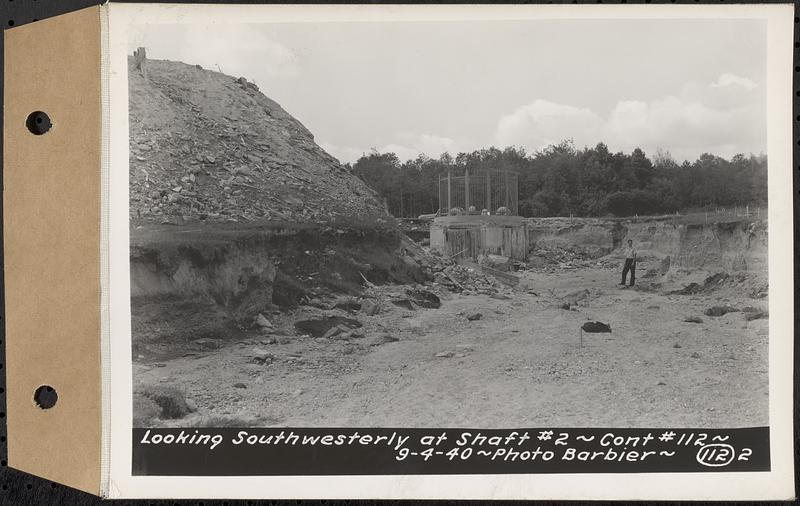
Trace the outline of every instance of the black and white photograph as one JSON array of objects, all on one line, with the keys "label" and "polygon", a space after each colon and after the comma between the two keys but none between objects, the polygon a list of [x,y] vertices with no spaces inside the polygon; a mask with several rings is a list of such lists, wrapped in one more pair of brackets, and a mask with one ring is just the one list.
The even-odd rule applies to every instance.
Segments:
[{"label": "black and white photograph", "polygon": [[128,143],[130,321],[133,429],[200,432],[212,428],[308,428],[473,428],[564,427],[739,429],[770,426],[770,351],[775,339],[791,340],[792,330],[772,326],[770,275],[791,275],[772,271],[771,178],[790,183],[791,164],[776,166],[771,152],[768,21],[760,17],[510,17],[273,22],[267,18],[130,24],[126,40]]},{"label": "black and white photograph", "polygon": [[[766,120],[764,23],[747,20],[658,21],[559,21],[363,25],[237,25],[212,45],[206,27],[152,26],[133,38],[129,60],[131,281],[134,369],[134,416],[139,423],[198,426],[478,426],[553,425],[729,427],[767,425],[768,270]],[[668,37],[680,24],[681,44]],[[593,47],[568,42],[590,38]]]}]

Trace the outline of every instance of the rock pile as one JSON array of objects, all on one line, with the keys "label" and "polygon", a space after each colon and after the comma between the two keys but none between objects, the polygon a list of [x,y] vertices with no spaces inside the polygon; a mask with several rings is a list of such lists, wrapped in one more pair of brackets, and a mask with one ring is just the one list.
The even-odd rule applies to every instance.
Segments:
[{"label": "rock pile", "polygon": [[290,221],[297,223],[346,223],[373,224],[393,221],[370,188],[315,143],[313,135],[298,121],[260,92],[253,82],[177,62],[148,60],[146,77],[134,70],[129,74],[130,152],[130,213],[133,224],[212,222]]},{"label": "rock pile", "polygon": [[580,249],[556,248],[546,248],[538,247],[529,253],[528,267],[542,271],[551,272],[594,266],[603,267],[610,267],[602,261],[593,260],[593,257]]},{"label": "rock pile", "polygon": [[502,289],[503,284],[494,277],[480,272],[473,268],[467,266],[455,264],[445,266],[440,269],[434,271],[434,283],[441,285],[451,291],[459,292],[465,295],[481,294],[486,295],[491,295],[496,293]]}]

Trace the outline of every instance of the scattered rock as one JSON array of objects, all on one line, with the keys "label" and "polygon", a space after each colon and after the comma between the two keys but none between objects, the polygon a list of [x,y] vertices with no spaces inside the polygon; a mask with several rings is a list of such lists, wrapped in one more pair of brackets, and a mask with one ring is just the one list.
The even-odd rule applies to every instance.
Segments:
[{"label": "scattered rock", "polygon": [[146,386],[142,391],[137,392],[150,400],[157,405],[160,409],[159,417],[163,419],[179,419],[194,411],[189,403],[187,403],[184,393],[176,387],[169,385]]},{"label": "scattered rock", "polygon": [[679,343],[675,343],[673,346],[673,348],[682,348],[682,347]]},{"label": "scattered rock", "polygon": [[374,301],[366,301],[362,303],[362,312],[368,316],[372,316],[377,315],[380,311],[380,304]]},{"label": "scattered rock", "polygon": [[233,384],[234,388],[245,389],[248,387],[243,383],[239,382],[237,383]]},{"label": "scattered rock", "polygon": [[568,294],[563,297],[563,300],[567,302],[571,305],[577,305],[578,302],[588,299],[590,295],[589,289],[582,289]]},{"label": "scattered rock", "polygon": [[451,358],[455,355],[454,352],[450,351],[443,351],[445,352],[440,352],[435,354],[435,357],[440,358]]},{"label": "scattered rock", "polygon": [[482,319],[483,315],[481,313],[477,312],[476,313],[468,314],[467,316],[467,320],[472,321],[476,321]]},{"label": "scattered rock", "polygon": [[409,299],[395,299],[391,300],[392,305],[393,304],[404,309],[410,310],[414,311],[414,307],[412,303]]},{"label": "scattered rock", "polygon": [[693,352],[690,356],[692,358],[696,358],[694,359],[700,358],[700,354],[696,352]]},{"label": "scattered rock", "polygon": [[372,346],[378,346],[389,343],[399,341],[399,339],[389,334],[382,334],[377,336],[370,340],[369,345]]},{"label": "scattered rock", "polygon": [[336,316],[328,316],[328,317],[304,320],[299,321],[294,324],[295,329],[303,333],[316,337],[322,337],[332,328],[341,325],[349,329],[353,329],[362,327],[361,323],[354,319],[347,318]]},{"label": "scattered rock", "polygon": [[746,321],[750,321],[759,319],[768,318],[768,312],[764,311],[758,311],[754,312],[747,312],[745,313],[745,317]]},{"label": "scattered rock", "polygon": [[731,312],[738,312],[739,310],[733,307],[729,306],[714,306],[710,308],[705,310],[704,313],[707,316],[715,317],[719,317]]},{"label": "scattered rock", "polygon": [[511,297],[505,294],[501,293],[498,292],[491,295],[490,294],[490,298],[500,300],[509,300],[512,298]]},{"label": "scattered rock", "polygon": [[221,340],[217,339],[207,338],[201,338],[192,341],[192,345],[198,348],[203,349],[210,349],[208,350],[219,349],[221,346]]},{"label": "scattered rock", "polygon": [[339,309],[350,312],[355,312],[362,309],[362,303],[352,299],[348,299],[335,303],[333,307]]},{"label": "scattered rock", "polygon": [[717,288],[731,277],[728,274],[723,272],[724,273],[718,273],[706,278],[702,284],[695,283],[691,283],[682,289],[670,292],[668,294],[685,295],[692,295],[711,291]]},{"label": "scattered rock", "polygon": [[684,322],[695,323],[699,324],[704,322],[703,321],[700,317],[695,316],[691,316],[684,319]]},{"label": "scattered rock", "polygon": [[591,321],[583,324],[581,328],[584,332],[591,333],[611,333],[612,331],[610,325],[597,321]]},{"label": "scattered rock", "polygon": [[340,325],[340,326],[333,327],[326,332],[322,337],[322,339],[328,339],[333,338],[333,337],[343,333],[344,331],[345,333],[347,329]]},{"label": "scattered rock", "polygon": [[570,310],[570,304],[568,303],[563,303],[558,307],[561,309],[566,310]]},{"label": "scattered rock", "polygon": [[256,318],[255,323],[258,326],[262,328],[272,328],[272,324],[264,315],[259,313]]},{"label": "scattered rock", "polygon": [[307,305],[313,307],[315,307],[321,309],[328,309],[328,305],[323,301],[321,299],[315,298],[311,298],[313,299],[308,300],[306,304]]},{"label": "scattered rock", "polygon": [[274,355],[265,350],[259,348],[255,348],[252,353],[252,362],[263,365],[269,364],[274,361]]},{"label": "scattered rock", "polygon": [[417,306],[428,309],[437,309],[441,307],[441,300],[437,295],[427,290],[419,289],[410,289],[405,291],[410,300],[414,302]]}]

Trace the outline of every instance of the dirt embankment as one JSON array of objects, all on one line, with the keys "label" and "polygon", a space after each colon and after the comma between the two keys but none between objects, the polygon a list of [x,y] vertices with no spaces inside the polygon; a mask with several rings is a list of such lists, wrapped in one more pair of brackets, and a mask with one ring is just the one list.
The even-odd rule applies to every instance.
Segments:
[{"label": "dirt embankment", "polygon": [[263,226],[231,229],[217,226],[200,226],[190,229],[169,227],[138,229],[131,234],[131,287],[134,349],[144,357],[157,357],[179,352],[183,343],[203,338],[233,340],[250,328],[258,314],[273,310],[285,309],[335,295],[360,293],[365,279],[377,283],[412,283],[424,281],[430,275],[420,263],[402,252],[403,237],[391,228],[341,229],[294,225],[267,227]]},{"label": "dirt embankment", "polygon": [[[395,232],[355,231],[301,227],[238,229],[221,228],[136,231],[133,250],[134,408],[136,426],[469,426],[480,427],[581,426],[750,426],[767,424],[769,322],[766,285],[759,291],[749,291],[766,251],[765,230],[738,222],[704,227],[655,221],[625,224],[594,222],[584,228],[563,220],[570,226],[541,230],[534,254],[551,240],[574,252],[633,236],[642,256],[641,278],[634,288],[618,286],[620,262],[613,251],[595,258],[582,257],[510,274],[519,278],[518,285],[498,288],[489,279],[478,284],[469,267],[424,255],[425,251]],[[581,334],[588,320],[609,324],[612,333]],[[748,270],[714,272],[729,266]]]},{"label": "dirt embankment", "polygon": [[633,240],[639,256],[637,275],[656,284],[655,289],[665,289],[671,284],[688,283],[687,279],[694,277],[702,278],[717,273],[737,274],[757,283],[767,283],[767,220],[742,217],[707,223],[670,217],[645,219],[584,219],[556,218],[532,219],[529,224],[530,263],[533,268],[542,267],[569,268],[618,264],[622,247],[629,239]]}]

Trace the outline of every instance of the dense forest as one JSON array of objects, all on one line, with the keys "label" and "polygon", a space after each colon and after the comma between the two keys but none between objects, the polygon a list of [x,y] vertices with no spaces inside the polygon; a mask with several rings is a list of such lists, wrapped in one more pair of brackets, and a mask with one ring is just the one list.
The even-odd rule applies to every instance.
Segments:
[{"label": "dense forest", "polygon": [[390,213],[397,217],[412,217],[438,211],[438,178],[451,170],[453,175],[463,175],[465,168],[472,174],[485,169],[510,169],[519,173],[519,214],[528,217],[563,216],[649,215],[730,206],[765,206],[767,202],[767,155],[736,155],[729,160],[710,154],[703,154],[694,162],[677,163],[668,152],[658,152],[651,158],[638,148],[631,153],[611,153],[603,142],[592,148],[576,149],[570,140],[532,153],[511,147],[501,150],[493,147],[454,156],[444,152],[437,160],[421,154],[417,159],[401,162],[395,154],[374,151],[362,157],[350,168],[385,199]]}]

